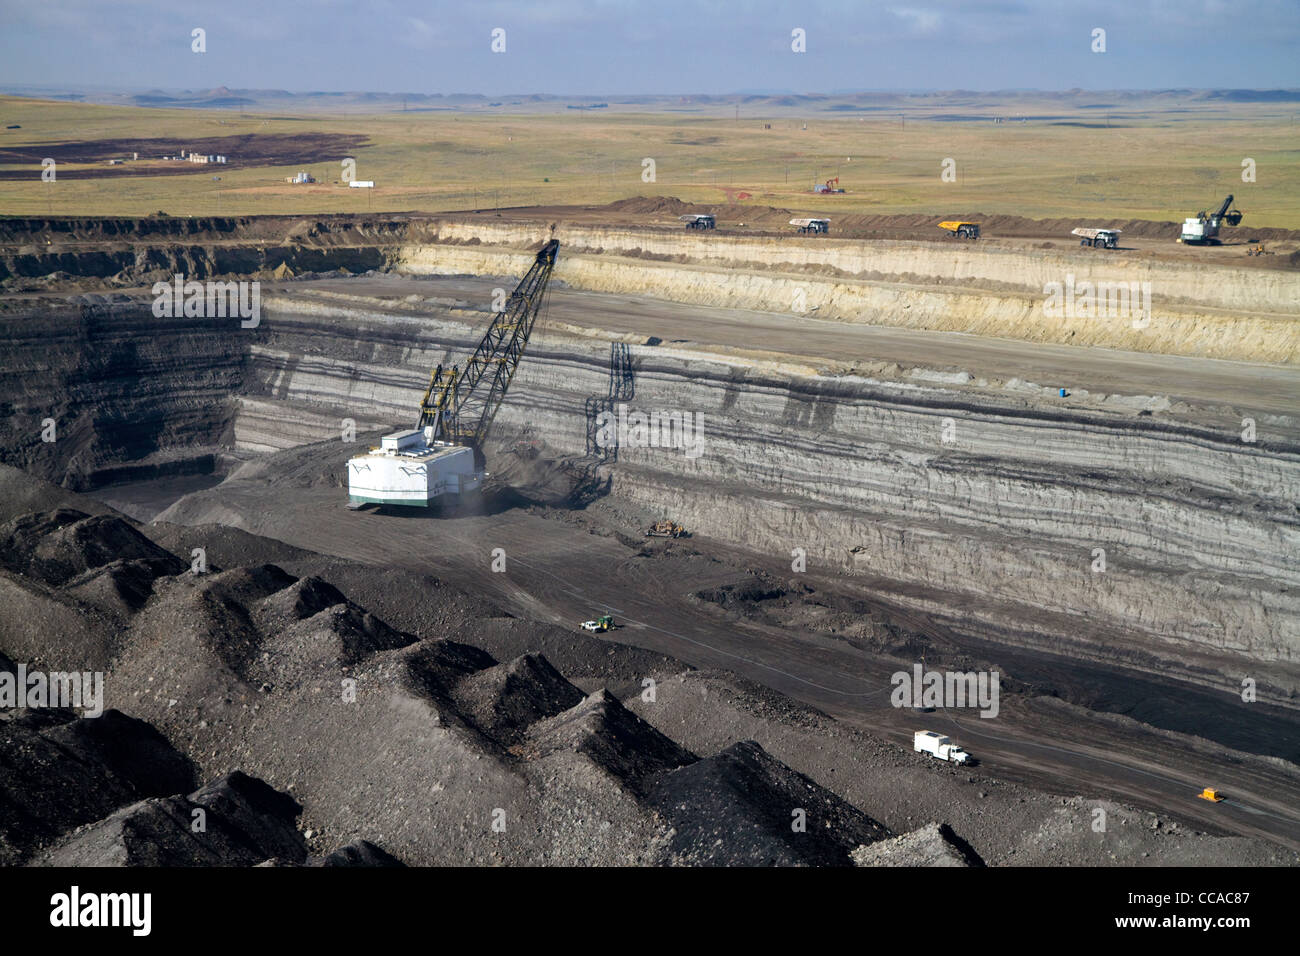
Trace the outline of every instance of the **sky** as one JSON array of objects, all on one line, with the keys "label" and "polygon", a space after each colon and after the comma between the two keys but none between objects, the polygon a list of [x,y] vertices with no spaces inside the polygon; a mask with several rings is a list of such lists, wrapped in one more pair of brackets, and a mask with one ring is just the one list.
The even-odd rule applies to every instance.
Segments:
[{"label": "sky", "polygon": [[[106,90],[244,89],[591,96],[872,90],[1143,89],[1196,88],[1300,88],[1300,0],[893,0],[754,0],[485,0],[451,3],[423,0],[236,0],[199,3],[153,0],[0,0],[0,84]],[[192,30],[205,30],[206,53],[192,52]],[[806,52],[793,52],[792,30],[804,30]],[[492,52],[494,29],[504,31],[504,52]],[[1093,52],[1095,30],[1104,30],[1105,52]]]}]

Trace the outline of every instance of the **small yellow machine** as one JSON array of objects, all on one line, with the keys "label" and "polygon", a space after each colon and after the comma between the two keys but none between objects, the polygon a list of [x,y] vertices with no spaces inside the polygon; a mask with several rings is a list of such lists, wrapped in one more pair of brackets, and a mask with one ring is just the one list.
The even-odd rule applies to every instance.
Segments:
[{"label": "small yellow machine", "polygon": [[686,535],[684,527],[667,519],[663,519],[652,526],[644,533],[648,537],[666,537],[677,538]]}]

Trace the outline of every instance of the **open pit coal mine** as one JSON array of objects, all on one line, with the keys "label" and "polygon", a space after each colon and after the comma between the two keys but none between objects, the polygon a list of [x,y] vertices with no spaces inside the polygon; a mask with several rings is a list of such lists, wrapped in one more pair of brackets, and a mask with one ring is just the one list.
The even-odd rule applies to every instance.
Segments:
[{"label": "open pit coal mine", "polygon": [[[1026,245],[685,235],[670,228],[588,227],[492,217],[0,220],[0,863],[43,866],[812,865],[820,866],[1295,865],[1300,862],[1300,273]],[[346,462],[387,432],[413,427],[432,368],[464,360],[536,251],[553,235],[561,246],[547,301],[490,435],[484,492],[450,506],[348,510]],[[1043,314],[1043,284],[1067,276],[1152,282],[1150,323]],[[259,282],[259,318],[157,315],[153,286],[175,278]],[[999,675],[995,707],[894,705],[894,675],[916,669]],[[96,705],[3,697],[31,675],[96,675]],[[946,733],[975,759],[961,766],[913,750],[915,731]],[[670,443],[647,439],[636,416],[653,412],[687,423]],[[684,525],[687,536],[649,539],[644,531],[662,518]],[[617,628],[589,634],[578,623],[606,613]]]}]

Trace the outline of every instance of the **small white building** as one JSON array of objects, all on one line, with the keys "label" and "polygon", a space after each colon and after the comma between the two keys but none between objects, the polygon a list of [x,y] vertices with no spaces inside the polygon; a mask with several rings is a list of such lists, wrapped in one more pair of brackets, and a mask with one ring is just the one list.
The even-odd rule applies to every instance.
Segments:
[{"label": "small white building", "polygon": [[349,183],[350,188],[374,188],[375,184],[374,181],[360,181],[354,180]]}]

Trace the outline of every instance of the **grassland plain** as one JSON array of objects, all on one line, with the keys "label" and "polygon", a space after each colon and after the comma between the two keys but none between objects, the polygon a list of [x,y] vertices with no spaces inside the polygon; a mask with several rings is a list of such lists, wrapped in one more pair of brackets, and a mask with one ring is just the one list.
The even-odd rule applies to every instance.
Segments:
[{"label": "grassland plain", "polygon": [[[686,112],[556,110],[512,113],[485,109],[372,113],[286,113],[138,108],[0,96],[0,134],[0,214],[52,216],[266,214],[449,210],[604,203],[628,197],[672,194],[690,202],[784,207],[815,214],[978,211],[1041,218],[1068,216],[1180,221],[1234,193],[1248,226],[1294,228],[1300,223],[1300,128],[1293,103],[1241,103],[1152,95],[1148,100],[1100,95],[1091,103],[980,94],[937,96],[929,105],[863,113],[717,106]],[[159,158],[211,138],[230,138],[230,164],[179,173]],[[354,151],[357,179],[376,181],[374,190],[346,189],[339,157],[320,155],[323,137],[365,137]],[[80,162],[62,162],[54,183],[41,181],[42,146],[109,143]],[[257,137],[302,137],[300,155],[286,138],[271,160],[247,161]],[[844,195],[814,196],[811,185],[838,176]],[[130,158],[132,141],[142,140],[139,160],[108,168],[108,158]],[[319,182],[293,186],[285,180],[304,169]],[[1242,181],[1244,160],[1255,160],[1255,182]],[[943,182],[944,159],[952,159],[955,181]],[[644,178],[646,158],[654,161],[654,181]]]}]

